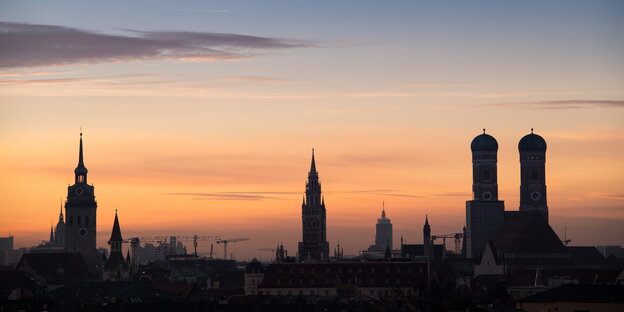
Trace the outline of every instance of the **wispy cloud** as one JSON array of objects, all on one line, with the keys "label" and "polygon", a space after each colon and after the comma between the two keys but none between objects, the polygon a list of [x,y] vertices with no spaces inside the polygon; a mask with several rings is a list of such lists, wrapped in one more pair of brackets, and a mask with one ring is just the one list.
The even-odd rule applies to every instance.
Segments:
[{"label": "wispy cloud", "polygon": [[422,88],[433,88],[450,87],[454,87],[473,86],[477,86],[482,84],[476,83],[413,83],[411,84],[407,84],[407,86]]},{"label": "wispy cloud", "polygon": [[394,190],[388,189],[369,189],[365,190],[357,190],[335,191],[329,191],[326,193],[359,193],[376,195],[381,196],[399,197],[418,198],[422,198],[422,196],[418,195],[410,194],[406,194],[398,193]]},{"label": "wispy cloud", "polygon": [[443,193],[439,193],[433,194],[433,196],[452,197],[469,197],[473,194],[466,192],[447,192]]},{"label": "wispy cloud", "polygon": [[525,102],[503,103],[486,104],[489,106],[504,107],[512,107],[536,109],[546,109],[550,110],[563,109],[577,109],[600,108],[624,108],[624,100],[589,100],[578,99],[574,100],[561,100],[541,101]]},{"label": "wispy cloud", "polygon": [[213,13],[225,13],[229,12],[228,10],[216,9],[177,9],[177,11],[185,11],[194,12]]},{"label": "wispy cloud", "polygon": [[237,34],[202,32],[174,31],[148,31],[121,29],[129,34],[128,36],[97,33],[69,27],[49,25],[40,25],[6,22],[0,22],[0,68],[10,68],[76,64],[91,64],[109,62],[119,62],[153,60],[213,61],[239,59],[254,57],[256,50],[310,47],[315,44],[306,41],[272,38]]},{"label": "wispy cloud", "polygon": [[250,82],[271,83],[279,83],[290,82],[290,80],[279,78],[270,77],[252,76],[236,76],[234,77],[227,77],[220,79],[221,81],[232,82]]},{"label": "wispy cloud", "polygon": [[248,201],[271,200],[280,200],[284,198],[274,195],[283,195],[300,194],[300,192],[279,192],[261,191],[259,192],[226,192],[204,193],[167,193],[167,195],[182,196],[189,197],[194,200],[235,200]]}]

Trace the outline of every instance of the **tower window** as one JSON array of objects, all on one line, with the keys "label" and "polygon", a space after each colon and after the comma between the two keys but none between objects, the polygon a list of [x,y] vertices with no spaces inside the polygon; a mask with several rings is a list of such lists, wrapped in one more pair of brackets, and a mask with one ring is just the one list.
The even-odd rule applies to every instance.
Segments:
[{"label": "tower window", "polygon": [[490,175],[489,170],[485,170],[483,173],[483,179],[486,180],[490,180]]},{"label": "tower window", "polygon": [[532,171],[532,178],[533,180],[537,180],[538,178],[538,172],[536,168],[533,168]]},{"label": "tower window", "polygon": [[85,225],[88,226],[89,224],[89,217],[87,216],[85,216]]},{"label": "tower window", "polygon": [[80,226],[81,224],[81,216],[78,216],[77,219],[77,225]]}]

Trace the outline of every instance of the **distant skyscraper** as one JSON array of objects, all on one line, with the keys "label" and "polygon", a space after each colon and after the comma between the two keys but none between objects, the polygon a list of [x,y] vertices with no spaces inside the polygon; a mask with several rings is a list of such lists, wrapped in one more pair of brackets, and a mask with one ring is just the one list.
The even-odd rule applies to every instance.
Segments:
[{"label": "distant skyscraper", "polygon": [[534,134],[532,128],[531,133],[523,137],[519,142],[518,147],[520,156],[521,172],[520,199],[520,211],[531,210],[536,210],[548,221],[548,213],[545,178],[545,155],[547,147],[545,140],[541,136]]},{"label": "distant skyscraper", "polygon": [[381,218],[377,220],[376,229],[375,244],[374,246],[376,250],[381,251],[385,251],[389,247],[391,251],[393,248],[393,239],[392,241],[393,233],[393,227],[390,219],[386,217],[385,208],[385,202],[382,206],[382,211]]},{"label": "distant skyscraper", "polygon": [[467,249],[466,256],[472,258],[479,258],[485,247],[486,242],[492,239],[504,221],[504,202],[498,200],[497,167],[497,156],[498,144],[495,138],[485,133],[485,128],[483,134],[474,138],[471,144],[473,171],[473,200],[466,201],[466,245]]},{"label": "distant skyscraper", "polygon": [[67,251],[80,253],[92,270],[99,259],[96,247],[96,216],[97,204],[95,200],[93,185],[87,185],[87,175],[88,171],[84,164],[82,134],[81,132],[80,136],[79,157],[78,164],[75,170],[75,183],[68,187],[68,191],[67,200],[65,204],[66,213],[65,230],[65,247]]},{"label": "distant skyscraper", "polygon": [[298,256],[300,262],[321,261],[329,261],[329,244],[326,238],[326,212],[324,200],[322,196],[318,173],[316,169],[314,151],[313,149],[312,156],[311,167],[306,185],[306,192],[304,200],[302,204],[302,241],[298,245]]}]

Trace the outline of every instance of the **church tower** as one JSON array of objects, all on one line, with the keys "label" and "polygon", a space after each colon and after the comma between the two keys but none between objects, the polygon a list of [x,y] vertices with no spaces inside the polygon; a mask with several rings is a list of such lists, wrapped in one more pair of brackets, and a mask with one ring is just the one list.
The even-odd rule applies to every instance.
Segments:
[{"label": "church tower", "polygon": [[534,134],[532,128],[531,133],[523,137],[519,142],[518,147],[520,156],[521,174],[520,197],[520,211],[535,210],[539,212],[545,219],[548,223],[548,212],[546,192],[545,173],[545,155],[547,147],[545,140],[541,136]]},{"label": "church tower", "polygon": [[423,252],[425,256],[429,257],[429,262],[433,261],[432,243],[431,234],[431,230],[430,226],[428,222],[428,215],[426,215],[426,218],[425,223],[423,229]]},{"label": "church tower", "polygon": [[473,182],[472,186],[473,198],[474,199],[466,202],[466,233],[467,257],[478,259],[483,251],[487,242],[492,239],[504,221],[504,202],[498,200],[497,167],[497,156],[498,144],[495,138],[485,133],[485,129],[483,129],[483,133],[474,138],[471,144],[473,175]]},{"label": "church tower", "polygon": [[53,246],[57,246],[64,247],[65,245],[65,226],[63,213],[62,208],[62,202],[61,204],[59,218],[58,222],[55,229],[54,242]]},{"label": "church tower", "polygon": [[128,266],[122,254],[122,244],[123,240],[119,223],[118,216],[116,210],[112,232],[108,243],[110,247],[110,254],[104,266],[103,279],[106,280],[119,280],[128,277]]},{"label": "church tower", "polygon": [[329,261],[329,244],[326,239],[326,212],[324,200],[321,193],[321,186],[316,168],[315,161],[314,150],[312,150],[312,157],[311,168],[308,175],[308,180],[306,184],[306,192],[304,200],[302,204],[302,241],[298,245],[298,257],[300,262],[308,262]]},{"label": "church tower", "polygon": [[67,198],[65,205],[66,216],[65,225],[65,249],[69,252],[73,252],[80,253],[93,271],[99,257],[96,248],[96,216],[97,204],[95,200],[93,185],[87,184],[87,175],[88,171],[84,164],[82,133],[80,133],[79,158],[77,167],[74,171],[75,175],[75,183],[69,186]]}]

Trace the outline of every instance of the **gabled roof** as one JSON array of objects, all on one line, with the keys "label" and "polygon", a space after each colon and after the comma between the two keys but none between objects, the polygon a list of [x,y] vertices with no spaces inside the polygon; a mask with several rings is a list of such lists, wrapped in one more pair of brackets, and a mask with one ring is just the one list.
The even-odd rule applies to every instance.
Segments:
[{"label": "gabled roof", "polygon": [[566,248],[553,230],[539,212],[535,211],[522,211],[511,214],[508,214],[504,223],[493,241],[494,247],[499,251],[505,253],[534,254],[543,254],[566,253]]},{"label": "gabled roof", "polygon": [[49,283],[64,283],[70,281],[89,280],[91,277],[87,266],[81,255],[77,253],[29,253],[22,256],[16,268],[29,271],[32,270],[37,274],[41,276]]}]

